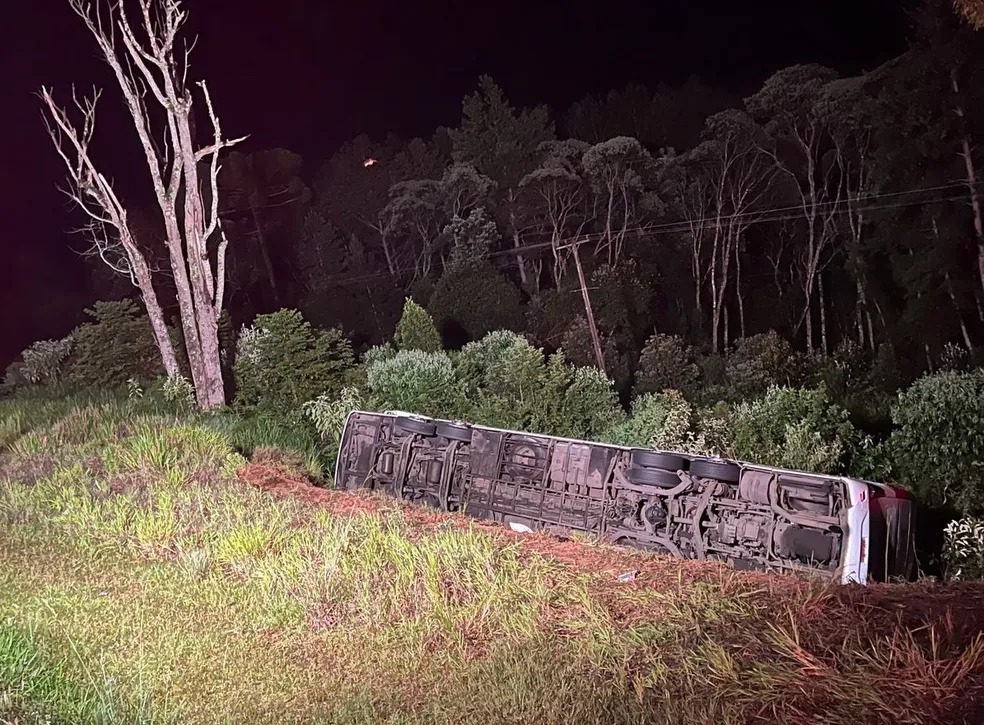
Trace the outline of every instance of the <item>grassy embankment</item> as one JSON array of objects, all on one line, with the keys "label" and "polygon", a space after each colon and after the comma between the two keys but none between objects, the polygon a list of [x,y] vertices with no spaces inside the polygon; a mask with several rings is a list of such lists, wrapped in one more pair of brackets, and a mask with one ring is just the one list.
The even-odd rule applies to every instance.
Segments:
[{"label": "grassy embankment", "polygon": [[[395,502],[307,488],[292,464],[261,450],[250,467],[231,445],[238,423],[138,411],[128,402],[88,406],[0,402],[0,722],[708,722],[974,722],[984,693],[984,614],[978,611],[984,587],[973,584],[831,588],[798,579],[735,573],[719,566],[623,552],[586,541],[560,542],[541,536],[525,537],[399,506]],[[639,572],[632,582],[617,581],[625,570]]]}]

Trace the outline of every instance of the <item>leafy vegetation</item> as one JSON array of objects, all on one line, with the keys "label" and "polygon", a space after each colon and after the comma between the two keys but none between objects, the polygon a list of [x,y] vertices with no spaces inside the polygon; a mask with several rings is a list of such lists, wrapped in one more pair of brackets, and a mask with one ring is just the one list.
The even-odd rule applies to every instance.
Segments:
[{"label": "leafy vegetation", "polygon": [[321,394],[336,395],[342,388],[345,374],[355,363],[350,341],[337,329],[316,330],[295,310],[281,310],[276,313],[258,316],[252,327],[244,329],[240,335],[235,366],[238,403],[283,412],[297,411],[303,403]]},{"label": "leafy vegetation", "polygon": [[72,338],[74,342],[66,376],[75,388],[109,389],[122,388],[130,378],[150,382],[163,373],[160,357],[147,316],[130,300],[97,302],[85,312],[94,320],[75,329]]},{"label": "leafy vegetation", "polygon": [[[952,627],[953,596],[975,599],[981,592],[921,584],[908,591],[922,598],[920,618],[895,620],[898,586],[834,595],[805,581],[728,572],[717,566],[574,543],[558,547],[475,526],[455,517],[428,519],[383,499],[316,490],[294,482],[302,496],[272,496],[296,475],[284,457],[260,456],[249,466],[225,435],[192,419],[150,410],[143,399],[88,407],[62,403],[39,415],[22,402],[3,411],[32,417],[0,459],[0,714],[21,721],[192,723],[244,718],[358,722],[459,721],[579,721],[752,722],[821,712],[829,723],[854,723],[862,712],[901,723],[951,721],[973,703],[984,660],[979,631]],[[610,571],[640,570],[636,583],[617,584]],[[937,645],[944,630],[950,632],[946,648]]]},{"label": "leafy vegetation", "polygon": [[427,353],[433,353],[442,349],[441,337],[430,314],[422,307],[408,297],[405,302],[402,315],[397,325],[393,342],[398,351],[418,350]]},{"label": "leafy vegetation", "polygon": [[836,473],[845,469],[857,443],[857,433],[849,420],[847,412],[831,401],[823,390],[772,387],[761,399],[739,404],[731,416],[732,445],[738,458],[796,470]]},{"label": "leafy vegetation", "polygon": [[929,502],[949,507],[966,514],[978,514],[984,511],[984,371],[976,370],[968,373],[948,372],[922,377],[901,394],[892,410],[893,428],[890,444],[900,480]]}]

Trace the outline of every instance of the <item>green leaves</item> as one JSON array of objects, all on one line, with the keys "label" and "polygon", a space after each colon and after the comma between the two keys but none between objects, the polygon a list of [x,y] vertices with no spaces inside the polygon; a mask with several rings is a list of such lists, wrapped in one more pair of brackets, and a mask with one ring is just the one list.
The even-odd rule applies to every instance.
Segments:
[{"label": "green leaves", "polygon": [[295,411],[304,403],[322,394],[337,395],[343,384],[345,372],[354,365],[354,356],[350,342],[338,329],[316,330],[295,310],[283,309],[275,313],[258,316],[251,328],[244,328],[239,339],[235,369],[238,403],[280,411]]},{"label": "green leaves", "polygon": [[984,371],[976,370],[969,373],[946,372],[922,377],[900,395],[892,411],[892,419],[895,426],[889,444],[901,482],[910,487],[929,502],[954,508],[965,514],[984,513]]}]

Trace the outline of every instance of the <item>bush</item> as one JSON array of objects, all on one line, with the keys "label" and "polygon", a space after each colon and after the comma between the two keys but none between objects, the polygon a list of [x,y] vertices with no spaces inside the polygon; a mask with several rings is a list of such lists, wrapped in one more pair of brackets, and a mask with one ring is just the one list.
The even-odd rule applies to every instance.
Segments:
[{"label": "bush", "polygon": [[613,381],[595,367],[578,367],[573,370],[563,396],[562,413],[558,420],[550,426],[552,435],[581,439],[595,439],[605,431],[625,419],[625,415],[619,403]]},{"label": "bush", "polygon": [[426,310],[408,297],[405,301],[402,317],[398,322],[394,338],[395,347],[399,350],[419,350],[425,352],[436,352],[442,350],[442,342],[434,321]]},{"label": "bush", "polygon": [[97,302],[85,312],[95,321],[81,326],[73,332],[74,350],[69,359],[66,379],[70,384],[82,388],[121,388],[128,380],[151,381],[164,373],[159,350],[147,316],[131,299]]},{"label": "bush", "polygon": [[732,440],[735,455],[742,460],[780,467],[822,473],[836,473],[844,470],[856,445],[858,436],[848,417],[847,411],[831,402],[824,390],[773,387],[759,400],[739,404],[733,414],[731,422]]},{"label": "bush", "polygon": [[562,352],[547,357],[520,335],[506,331],[496,331],[477,341],[466,345],[456,357],[455,362],[466,403],[462,417],[493,426],[580,438],[596,436],[623,415],[611,382],[603,373],[594,369],[569,367]]},{"label": "bush", "polygon": [[460,264],[449,269],[439,279],[429,302],[429,307],[438,328],[449,322],[455,323],[463,329],[471,340],[477,340],[493,330],[521,330],[524,321],[520,293],[514,284],[507,279],[491,264],[486,262],[478,264]]},{"label": "bush", "polygon": [[346,372],[354,366],[354,357],[350,343],[338,329],[317,331],[295,310],[283,309],[275,313],[258,316],[251,327],[243,329],[238,340],[235,368],[238,402],[244,405],[284,412],[297,410],[303,403],[321,394],[336,396],[343,386]]},{"label": "bush", "polygon": [[984,519],[967,517],[949,522],[944,532],[943,557],[947,578],[958,580],[979,579],[984,578]]},{"label": "bush", "polygon": [[666,390],[658,393],[646,393],[633,400],[631,416],[625,421],[611,428],[605,436],[605,440],[620,445],[634,447],[648,447],[694,454],[715,456],[728,455],[730,448],[728,441],[726,421],[713,411],[708,410],[701,416],[678,390]]},{"label": "bush", "polygon": [[951,506],[966,516],[984,513],[984,369],[967,373],[947,372],[926,376],[918,380],[900,395],[892,410],[892,418],[895,428],[890,438],[890,444],[899,480],[929,502],[939,505]]},{"label": "bush", "polygon": [[675,443],[684,439],[690,430],[693,411],[692,407],[679,391],[667,390],[657,393],[646,393],[636,398],[632,403],[631,414],[628,419],[613,427],[605,435],[605,440],[618,445],[634,447],[649,447],[654,445],[654,440],[659,438],[663,449],[676,449]]},{"label": "bush", "polygon": [[773,386],[786,386],[795,385],[799,378],[799,367],[796,355],[789,342],[773,331],[740,339],[725,361],[725,374],[728,399],[735,401],[747,400],[760,396]]},{"label": "bush", "polygon": [[0,395],[9,395],[21,388],[31,384],[23,372],[24,364],[18,360],[9,364],[6,369],[2,382],[0,382]]},{"label": "bush", "polygon": [[394,409],[435,417],[452,418],[457,416],[460,405],[460,391],[457,377],[450,358],[446,353],[411,349],[400,351],[393,357],[376,361],[367,367],[367,377],[370,394],[370,407],[381,410]]},{"label": "bush", "polygon": [[62,377],[65,370],[65,364],[71,352],[73,343],[72,336],[59,340],[47,340],[35,342],[22,353],[21,358],[23,362],[21,372],[28,382],[37,385],[55,383]]},{"label": "bush", "polygon": [[699,384],[701,372],[698,352],[680,336],[656,333],[650,337],[643,348],[637,368],[635,389],[637,393],[659,392],[665,390],[678,390],[687,395],[693,394]]}]

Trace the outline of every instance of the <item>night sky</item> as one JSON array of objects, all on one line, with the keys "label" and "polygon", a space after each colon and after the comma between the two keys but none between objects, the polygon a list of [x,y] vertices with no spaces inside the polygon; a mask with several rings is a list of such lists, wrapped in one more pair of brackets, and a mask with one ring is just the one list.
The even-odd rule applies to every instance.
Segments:
[{"label": "night sky", "polygon": [[[478,75],[489,72],[518,106],[545,102],[561,111],[587,92],[600,93],[630,82],[679,84],[690,74],[745,92],[751,90],[773,70],[798,62],[822,62],[849,74],[868,69],[905,49],[906,18],[900,0],[757,0],[747,3],[706,0],[678,0],[463,3],[296,0],[187,0],[191,31],[200,34],[191,76],[208,80],[227,135],[252,134],[248,148],[284,147],[303,154],[311,172],[345,140],[363,132],[379,137],[391,130],[407,139],[459,121],[461,97],[475,88]],[[85,270],[69,245],[80,243],[64,233],[79,221],[56,189],[64,174],[42,124],[37,89],[49,84],[65,99],[73,82],[81,88],[104,86],[97,158],[103,159],[125,195],[147,194],[142,156],[120,110],[118,94],[90,36],[64,0],[31,0],[7,5],[0,35],[0,187],[5,211],[0,239],[0,364],[4,365],[33,339],[65,335],[80,319],[82,305],[90,301]]]}]

